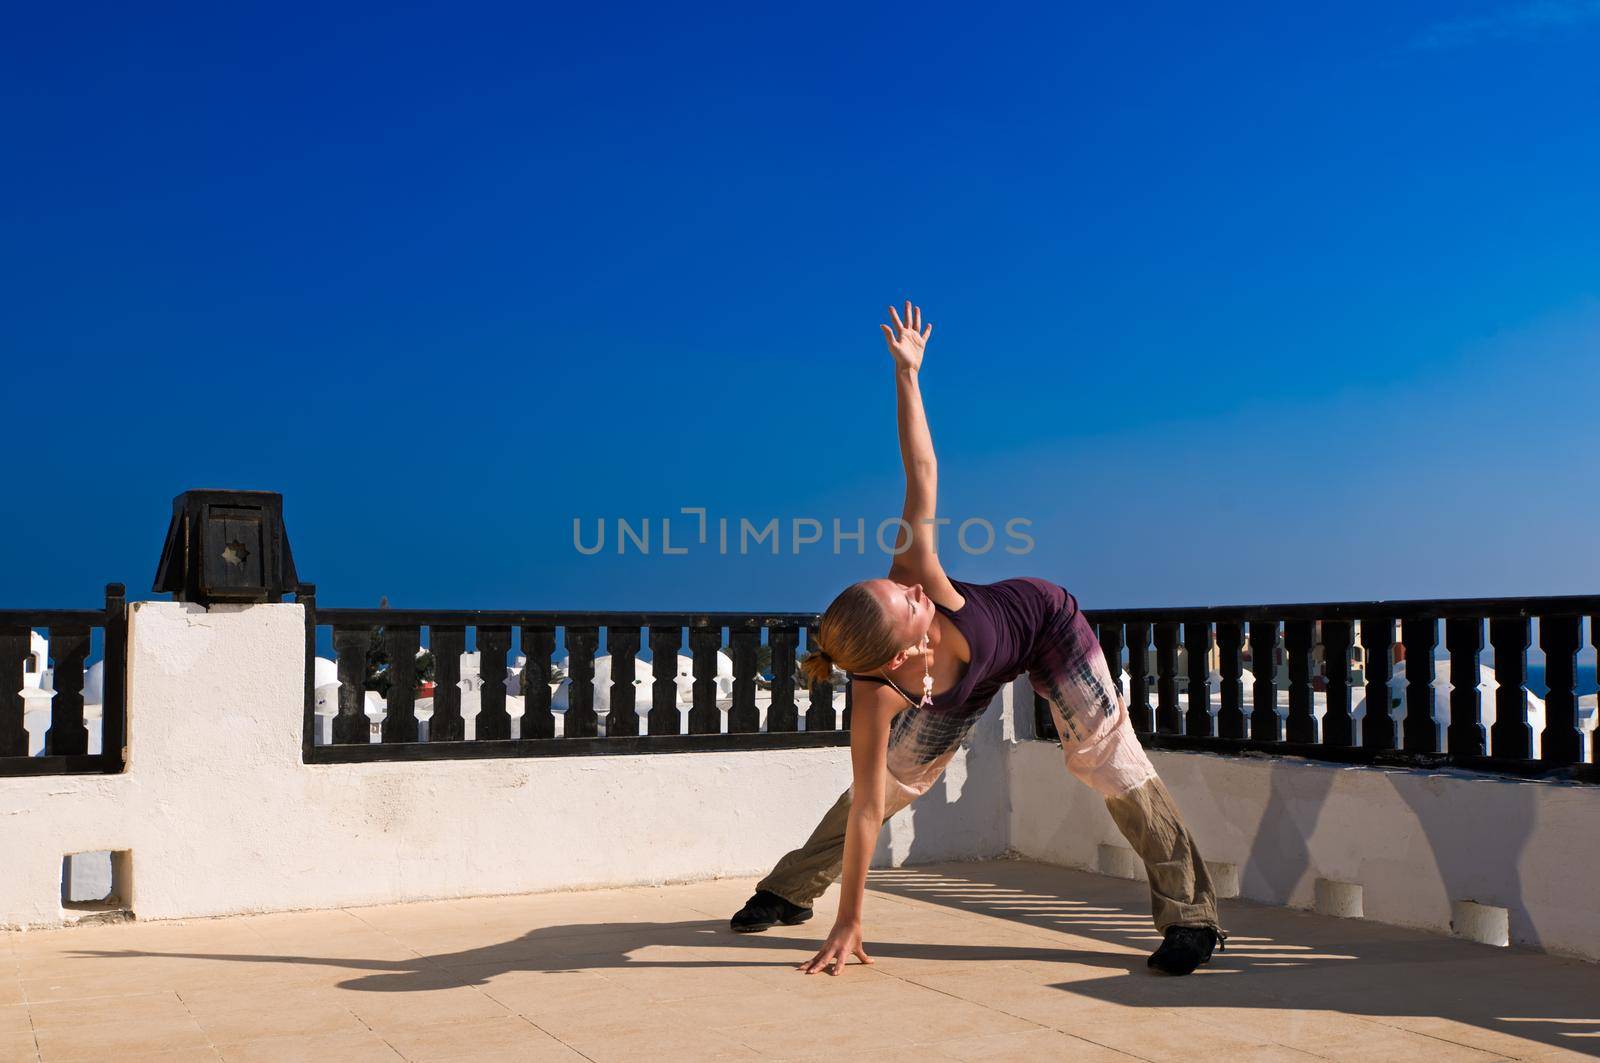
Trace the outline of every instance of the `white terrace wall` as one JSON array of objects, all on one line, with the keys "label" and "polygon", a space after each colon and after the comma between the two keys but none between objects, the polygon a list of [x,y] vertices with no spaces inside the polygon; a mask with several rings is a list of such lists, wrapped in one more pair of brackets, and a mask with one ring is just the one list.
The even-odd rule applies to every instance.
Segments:
[{"label": "white terrace wall", "polygon": [[[1450,771],[1393,770],[1276,759],[1153,751],[1151,759],[1173,794],[1208,863],[1216,866],[1219,890],[1268,903],[1348,915],[1483,939],[1476,924],[1504,909],[1510,941],[1600,960],[1600,787],[1525,781]],[[1143,874],[1096,794],[1066,778],[1056,744],[1022,740],[1011,750],[1012,844],[1020,856],[1142,879]]]},{"label": "white terrace wall", "polygon": [[[130,851],[131,907],[138,918],[154,919],[757,874],[802,840],[850,780],[847,748],[311,766],[301,763],[304,663],[303,611],[297,604],[220,607],[142,601],[131,606],[128,687],[128,770],[122,775],[0,779],[0,926],[50,925],[72,916],[60,906],[61,857],[74,852]],[[934,793],[894,819],[879,846],[879,862],[994,857],[1007,849],[1006,754],[999,714],[995,714]]]}]

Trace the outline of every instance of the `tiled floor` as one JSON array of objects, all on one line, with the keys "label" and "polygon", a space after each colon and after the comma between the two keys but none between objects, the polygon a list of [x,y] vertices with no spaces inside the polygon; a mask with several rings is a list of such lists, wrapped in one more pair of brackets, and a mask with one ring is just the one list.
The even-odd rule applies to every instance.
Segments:
[{"label": "tiled floor", "polygon": [[817,1058],[831,1060],[1226,1060],[1230,1063],[1276,1059],[1465,1060],[1578,1058],[1600,1054],[1600,966],[1244,903],[1226,906],[1232,946],[1194,977],[1175,979],[1148,974],[1143,958],[1156,942],[1139,885],[1027,862],[989,862],[873,872],[866,938],[877,964],[849,967],[840,977],[796,973],[831,923],[832,892],[809,925],[742,937],[727,932],[726,919],[751,890],[749,880],[231,918],[0,934],[0,1059],[154,1061],[597,1060]]}]

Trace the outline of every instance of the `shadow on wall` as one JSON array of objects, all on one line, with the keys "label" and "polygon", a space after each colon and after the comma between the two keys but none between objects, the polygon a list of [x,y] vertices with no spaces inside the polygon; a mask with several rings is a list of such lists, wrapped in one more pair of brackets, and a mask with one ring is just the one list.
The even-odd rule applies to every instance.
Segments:
[{"label": "shadow on wall", "polygon": [[[1434,868],[1433,882],[1390,883],[1391,888],[1437,891],[1439,913],[1449,913],[1458,901],[1507,909],[1511,941],[1537,946],[1542,942],[1524,901],[1519,859],[1538,820],[1536,783],[1473,776],[1471,786],[1495,788],[1484,809],[1466,809],[1444,792],[1467,781],[1450,773],[1328,768],[1273,761],[1266,775],[1268,792],[1244,865],[1240,869],[1242,894],[1273,903],[1309,904],[1306,881],[1326,877],[1343,881],[1347,877],[1315,864],[1308,843],[1321,824],[1332,788],[1345,772],[1360,772],[1362,779],[1389,788],[1414,814],[1414,830],[1391,815],[1369,833],[1360,856],[1361,867],[1381,873],[1425,856]],[[1496,840],[1494,859],[1486,861],[1481,840],[1486,834]],[[1369,904],[1380,884],[1352,876],[1368,892]],[[1376,799],[1372,804],[1374,816],[1390,803]]]},{"label": "shadow on wall", "polygon": [[[1004,704],[998,696],[977,722],[963,746],[964,750],[926,793],[909,807],[912,835],[901,862],[909,866],[946,860],[991,858],[1005,854],[1010,841],[1007,836],[1010,804],[1008,772],[1009,754],[1003,740]],[[889,840],[880,836],[880,847]]]},{"label": "shadow on wall", "polygon": [[[1316,874],[1308,844],[1324,813],[1328,797],[1336,778],[1334,771],[1305,771],[1302,766],[1274,762],[1267,774],[1268,793],[1244,864],[1240,869],[1240,887],[1244,895],[1276,903],[1289,903],[1304,880]],[[1205,839],[1198,840],[1202,854],[1206,851]]]},{"label": "shadow on wall", "polygon": [[[1443,791],[1447,785],[1462,783],[1445,776],[1389,772],[1383,777],[1416,816],[1420,838],[1426,843],[1447,908],[1464,901],[1506,909],[1510,941],[1538,947],[1543,940],[1525,904],[1521,857],[1538,822],[1538,789],[1552,784],[1508,779],[1472,778],[1472,787],[1492,788],[1491,809],[1479,816],[1450,801]],[[1485,859],[1479,839],[1487,836],[1495,839],[1493,860]]]}]

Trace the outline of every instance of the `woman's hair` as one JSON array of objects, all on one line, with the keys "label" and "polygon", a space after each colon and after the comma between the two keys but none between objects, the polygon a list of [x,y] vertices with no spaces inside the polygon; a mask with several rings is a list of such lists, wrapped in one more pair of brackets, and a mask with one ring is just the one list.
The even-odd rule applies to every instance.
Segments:
[{"label": "woman's hair", "polygon": [[876,669],[891,660],[902,647],[898,644],[892,622],[878,599],[863,581],[849,586],[835,598],[824,613],[819,624],[817,637],[811,642],[812,650],[801,661],[801,669],[811,683],[828,682],[834,667],[849,672],[864,673]]}]

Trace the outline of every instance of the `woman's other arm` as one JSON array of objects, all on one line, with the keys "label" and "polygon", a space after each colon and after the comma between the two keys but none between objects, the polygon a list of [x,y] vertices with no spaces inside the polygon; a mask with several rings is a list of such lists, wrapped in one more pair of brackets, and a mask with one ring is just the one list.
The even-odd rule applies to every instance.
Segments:
[{"label": "woman's other arm", "polygon": [[836,976],[852,954],[868,965],[874,961],[865,953],[862,940],[862,921],[867,870],[883,820],[888,772],[886,767],[888,734],[901,697],[888,687],[877,687],[869,693],[857,688],[851,723],[852,784],[850,809],[847,822],[840,900],[836,921],[824,945],[812,959],[800,965],[799,970],[808,974],[827,969]]}]

